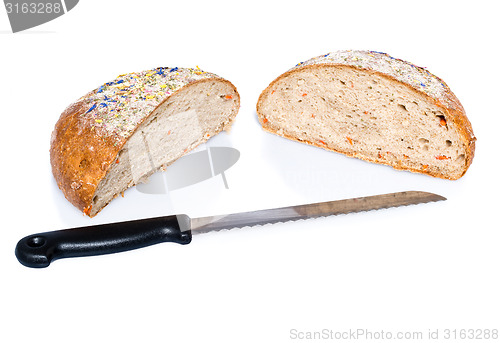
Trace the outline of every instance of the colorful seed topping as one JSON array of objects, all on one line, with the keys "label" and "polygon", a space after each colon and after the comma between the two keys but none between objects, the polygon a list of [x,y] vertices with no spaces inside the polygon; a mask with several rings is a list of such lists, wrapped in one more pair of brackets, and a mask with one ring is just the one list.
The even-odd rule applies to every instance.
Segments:
[{"label": "colorful seed topping", "polygon": [[[137,73],[123,74],[119,76],[114,80],[106,83],[95,90],[90,94],[79,99],[88,109],[80,116],[88,118],[91,125],[91,130],[103,136],[113,136],[116,143],[129,137],[139,123],[167,97],[190,82],[206,78],[218,77],[217,76],[203,71],[197,66],[196,68],[166,68],[162,67]],[[227,95],[226,99],[231,99],[232,95]]]}]

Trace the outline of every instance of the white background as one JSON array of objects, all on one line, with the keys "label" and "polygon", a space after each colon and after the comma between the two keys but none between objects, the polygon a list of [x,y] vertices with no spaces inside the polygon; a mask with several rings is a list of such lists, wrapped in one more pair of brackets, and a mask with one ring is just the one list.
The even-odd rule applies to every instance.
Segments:
[{"label": "white background", "polygon": [[[375,332],[420,331],[427,337],[428,330],[463,329],[500,329],[500,303],[498,199],[499,51],[496,1],[152,1],[81,1],[74,9],[58,19],[22,33],[12,34],[4,8],[0,8],[0,68],[2,178],[3,184],[0,302],[1,321],[0,342],[293,342],[290,330],[306,331],[364,329]],[[85,217],[66,201],[52,178],[49,161],[49,141],[52,128],[65,107],[88,91],[124,73],[158,67],[198,67],[231,80],[241,93],[242,105],[232,131],[208,143],[234,146],[242,153],[239,162],[225,173],[230,187],[226,190],[220,177],[164,195],[145,195],[132,188],[92,219]],[[382,51],[424,67],[445,80],[464,105],[478,140],[475,160],[466,175],[456,182],[393,170],[263,133],[256,119],[255,104],[261,91],[279,74],[310,57],[341,49],[366,49]],[[23,237],[37,232],[183,212],[193,216],[218,214],[361,196],[407,190],[431,191],[449,198],[443,202],[194,236],[190,246],[164,244],[121,254],[56,261],[47,269],[30,269],[19,264],[14,255],[15,244]]]}]

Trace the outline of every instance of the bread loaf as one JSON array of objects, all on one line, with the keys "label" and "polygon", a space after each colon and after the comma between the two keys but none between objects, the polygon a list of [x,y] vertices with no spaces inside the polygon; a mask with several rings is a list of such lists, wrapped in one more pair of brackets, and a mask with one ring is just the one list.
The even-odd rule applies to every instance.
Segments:
[{"label": "bread loaf", "polygon": [[239,95],[233,84],[217,75],[203,71],[198,68],[157,68],[141,72],[122,75],[85,95],[72,104],[63,112],[55,126],[51,139],[50,157],[53,174],[59,187],[70,202],[89,216],[94,216],[116,196],[160,169],[165,167],[210,138],[223,130],[228,130],[239,109]]},{"label": "bread loaf", "polygon": [[460,102],[444,82],[426,70],[386,54],[372,51],[338,51],[313,58],[296,66],[278,77],[261,93],[257,105],[257,114],[264,130],[294,140],[345,154],[349,156],[406,170],[454,180],[463,176],[473,160],[476,139],[470,123]]}]

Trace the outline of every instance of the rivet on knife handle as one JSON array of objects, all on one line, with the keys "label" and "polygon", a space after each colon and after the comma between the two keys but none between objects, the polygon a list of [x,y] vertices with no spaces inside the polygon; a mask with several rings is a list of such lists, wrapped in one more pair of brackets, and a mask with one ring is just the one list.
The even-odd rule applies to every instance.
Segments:
[{"label": "rivet on knife handle", "polygon": [[15,253],[20,263],[28,267],[41,268],[49,266],[52,261],[63,258],[100,255],[127,251],[165,242],[172,242],[182,244],[187,244],[191,242],[191,230],[184,230],[189,224],[189,217],[182,215],[161,217],[145,219],[69,229],[36,234],[25,237],[18,242]]}]

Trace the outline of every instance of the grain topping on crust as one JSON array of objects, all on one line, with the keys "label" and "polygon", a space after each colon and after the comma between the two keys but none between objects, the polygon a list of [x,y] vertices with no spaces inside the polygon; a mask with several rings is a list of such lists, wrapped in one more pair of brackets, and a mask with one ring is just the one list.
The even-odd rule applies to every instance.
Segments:
[{"label": "grain topping on crust", "polygon": [[203,71],[198,68],[160,67],[140,72],[119,75],[115,80],[108,82],[79,99],[76,103],[83,104],[84,110],[80,115],[96,134],[106,137],[112,137],[115,146],[125,141],[133,132],[139,123],[167,97],[190,82],[202,79],[218,77],[217,75]]}]

